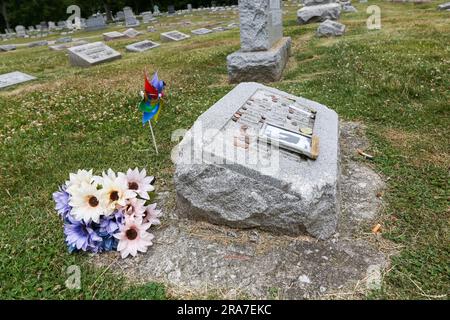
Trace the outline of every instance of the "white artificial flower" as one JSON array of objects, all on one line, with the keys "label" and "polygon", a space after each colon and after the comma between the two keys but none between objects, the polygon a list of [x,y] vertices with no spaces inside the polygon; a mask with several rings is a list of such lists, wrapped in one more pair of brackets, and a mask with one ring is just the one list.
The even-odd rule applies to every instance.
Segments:
[{"label": "white artificial flower", "polygon": [[88,171],[86,170],[78,170],[77,173],[70,173],[69,175],[69,179],[66,183],[67,187],[66,191],[70,194],[74,193],[75,192],[80,188],[83,183],[91,184],[92,183],[94,179],[93,175],[93,171],[92,169]]},{"label": "white artificial flower", "polygon": [[94,222],[99,223],[100,216],[105,214],[106,210],[106,204],[103,199],[102,195],[102,191],[97,189],[97,185],[85,182],[83,182],[80,187],[75,190],[70,199],[69,204],[72,208],[70,213],[77,221],[83,220],[87,223],[91,220]]},{"label": "white artificial flower", "polygon": [[126,180],[121,177],[117,177],[115,173],[110,169],[106,172],[108,173],[103,172],[102,179],[102,187],[103,197],[107,205],[108,213],[112,213],[115,209],[118,209],[127,205],[127,200],[131,199],[136,197],[136,193],[128,189],[128,185]]}]

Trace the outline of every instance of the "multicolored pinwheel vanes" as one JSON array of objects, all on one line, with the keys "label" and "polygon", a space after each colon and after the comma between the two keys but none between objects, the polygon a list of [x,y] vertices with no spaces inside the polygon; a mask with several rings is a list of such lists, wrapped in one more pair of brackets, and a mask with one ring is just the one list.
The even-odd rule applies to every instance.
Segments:
[{"label": "multicolored pinwheel vanes", "polygon": [[143,100],[139,103],[139,108],[143,113],[142,123],[144,124],[154,119],[157,123],[159,116],[162,106],[162,99],[164,96],[164,91],[165,85],[164,81],[158,79],[158,75],[159,74],[155,73],[151,82],[149,82],[148,78],[147,73],[144,73],[145,81],[145,90],[141,93]]},{"label": "multicolored pinwheel vanes", "polygon": [[157,123],[162,107],[162,103],[164,95],[165,81],[159,80],[157,72],[155,73],[151,82],[149,82],[148,77],[146,72],[144,72],[145,82],[145,90],[141,92],[142,100],[139,104],[139,108],[143,113],[142,122],[144,126],[148,121],[151,131],[152,137],[156,152],[158,155],[158,150],[151,122],[152,118]]}]

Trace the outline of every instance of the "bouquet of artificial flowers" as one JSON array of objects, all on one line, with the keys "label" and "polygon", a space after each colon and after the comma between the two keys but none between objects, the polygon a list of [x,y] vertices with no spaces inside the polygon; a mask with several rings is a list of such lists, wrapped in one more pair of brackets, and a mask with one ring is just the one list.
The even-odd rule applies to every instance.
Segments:
[{"label": "bouquet of artificial flowers", "polygon": [[156,209],[156,203],[146,205],[150,198],[149,193],[154,191],[153,183],[154,177],[147,176],[145,169],[140,172],[137,168],[133,170],[129,169],[126,174],[114,172],[110,169],[101,176],[94,176],[92,170],[78,170],[77,174],[70,173],[70,179],[53,194],[53,198],[56,204],[55,209],[64,221],[64,232],[69,252],[81,251],[97,253],[115,250],[121,252],[121,257],[125,258],[129,255],[136,256],[137,252],[146,252],[148,246],[152,246],[153,235],[147,231],[152,225],[160,224],[161,211]]}]

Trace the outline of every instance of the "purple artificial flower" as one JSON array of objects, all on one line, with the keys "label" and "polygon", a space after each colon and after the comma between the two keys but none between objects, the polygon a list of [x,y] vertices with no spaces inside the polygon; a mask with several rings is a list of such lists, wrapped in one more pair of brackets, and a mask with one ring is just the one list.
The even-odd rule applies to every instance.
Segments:
[{"label": "purple artificial flower", "polygon": [[119,227],[125,222],[123,222],[124,218],[124,214],[121,212],[123,211],[115,210],[110,216],[102,217],[100,220],[100,225],[99,232],[101,236],[105,235],[106,234],[112,235],[118,231],[119,231]]},{"label": "purple artificial flower", "polygon": [[64,225],[64,232],[66,236],[66,241],[69,247],[69,248],[74,247],[79,250],[97,252],[100,244],[101,244],[102,238],[96,234],[92,227],[90,223],[87,224],[83,221],[75,221],[70,218],[70,222]]},{"label": "purple artificial flower", "polygon": [[70,212],[72,208],[69,204],[70,196],[68,192],[66,191],[67,187],[65,184],[59,187],[59,191],[53,193],[53,198],[55,202],[55,209],[61,217],[61,218],[65,219],[66,217]]}]

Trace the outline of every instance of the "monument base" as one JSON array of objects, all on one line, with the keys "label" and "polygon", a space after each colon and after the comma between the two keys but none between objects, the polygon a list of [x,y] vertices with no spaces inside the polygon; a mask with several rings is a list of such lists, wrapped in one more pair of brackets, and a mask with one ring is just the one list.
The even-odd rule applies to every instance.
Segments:
[{"label": "monument base", "polygon": [[[241,83],[200,117],[178,146],[174,158],[176,169],[174,178],[177,195],[177,208],[180,216],[238,228],[258,228],[279,234],[297,235],[308,234],[321,239],[329,238],[335,233],[340,209],[339,184],[339,141],[338,114],[325,106],[307,99],[296,97],[272,88],[255,83]],[[279,115],[286,117],[281,111],[284,106],[302,106],[316,111],[313,134],[320,139],[320,151],[316,160],[309,159],[298,154],[281,149],[269,150],[249,133],[248,142],[239,142],[239,121],[232,117],[244,107],[249,109],[240,118],[252,119],[255,110],[261,110],[254,95],[272,96],[283,105],[269,103],[270,99],[262,103],[268,111],[266,118],[269,123]],[[254,105],[254,111],[250,110],[250,105]]]},{"label": "monument base", "polygon": [[230,83],[235,83],[252,81],[261,82],[272,82],[280,80],[283,71],[290,55],[291,45],[291,37],[284,37],[269,50],[268,51],[248,52],[237,51],[227,57],[227,65]]}]

